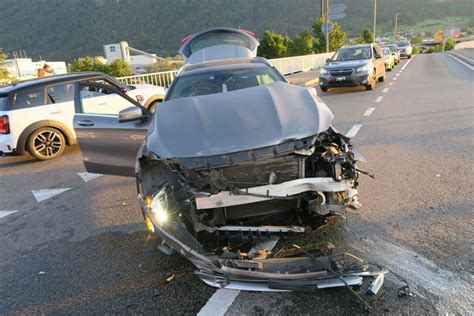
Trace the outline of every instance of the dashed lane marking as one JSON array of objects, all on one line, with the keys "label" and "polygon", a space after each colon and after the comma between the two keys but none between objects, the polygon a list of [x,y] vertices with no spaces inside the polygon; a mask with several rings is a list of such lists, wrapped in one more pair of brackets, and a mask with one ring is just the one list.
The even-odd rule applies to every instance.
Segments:
[{"label": "dashed lane marking", "polygon": [[395,77],[394,79],[393,77],[393,80],[397,80],[398,78],[399,77]]},{"label": "dashed lane marking", "polygon": [[346,133],[346,137],[352,138],[353,137],[356,135],[362,126],[361,124],[355,124],[357,125],[353,125],[351,129]]},{"label": "dashed lane marking", "polygon": [[14,210],[11,210],[13,211],[0,211],[0,218],[2,218],[10,215],[18,211]]},{"label": "dashed lane marking", "polygon": [[381,91],[384,93],[388,92],[389,90],[389,88],[385,88]]},{"label": "dashed lane marking", "polygon": [[367,109],[363,115],[363,116],[367,116],[367,117],[369,116],[374,112],[375,108],[376,107],[371,107]]},{"label": "dashed lane marking", "polygon": [[391,86],[395,83],[393,82],[391,82],[387,85]]},{"label": "dashed lane marking", "polygon": [[[200,316],[223,316],[227,311],[239,294],[241,290],[236,290],[221,288],[216,291],[211,297],[204,307],[200,311],[197,315]],[[274,238],[267,241],[256,244],[249,252],[249,253],[264,249],[268,250],[272,250],[278,242],[278,238]]]},{"label": "dashed lane marking", "polygon": [[374,102],[379,103],[382,101],[383,97],[384,96],[378,96],[375,100]]},{"label": "dashed lane marking", "polygon": [[33,194],[38,203],[43,201],[60,194],[66,191],[70,190],[70,188],[62,188],[58,189],[48,189],[36,190],[32,190],[32,194]]},{"label": "dashed lane marking", "polygon": [[400,76],[400,73],[398,73],[397,72],[396,77]]},{"label": "dashed lane marking", "polygon": [[90,181],[100,177],[104,175],[102,174],[92,173],[84,172],[82,173],[77,173],[86,183]]}]

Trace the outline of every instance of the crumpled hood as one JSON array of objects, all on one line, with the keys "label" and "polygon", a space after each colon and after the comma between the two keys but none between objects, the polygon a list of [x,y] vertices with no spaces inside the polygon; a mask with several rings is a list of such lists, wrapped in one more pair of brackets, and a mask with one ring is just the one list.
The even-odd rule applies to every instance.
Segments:
[{"label": "crumpled hood", "polygon": [[299,139],[317,134],[328,129],[334,116],[329,109],[320,99],[315,97],[310,91],[302,87],[281,82],[271,84],[222,93],[193,97],[179,98],[164,102],[157,107],[147,140],[148,149],[162,158],[184,158],[209,156],[259,148],[278,144],[288,140]]}]

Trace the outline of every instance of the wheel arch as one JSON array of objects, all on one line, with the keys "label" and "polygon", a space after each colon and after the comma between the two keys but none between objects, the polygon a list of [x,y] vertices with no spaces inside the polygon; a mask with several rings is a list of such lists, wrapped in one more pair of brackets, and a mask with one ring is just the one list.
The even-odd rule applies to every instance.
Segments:
[{"label": "wheel arch", "polygon": [[43,127],[49,127],[57,129],[62,133],[65,138],[67,145],[73,145],[77,143],[75,136],[72,132],[65,124],[58,121],[50,120],[43,120],[34,123],[25,128],[20,135],[17,144],[17,149],[20,154],[24,154],[26,150],[26,144],[31,134],[36,130]]},{"label": "wheel arch", "polygon": [[162,102],[165,96],[164,94],[156,94],[148,98],[148,99],[144,105],[144,106],[147,110],[151,104],[156,101]]}]

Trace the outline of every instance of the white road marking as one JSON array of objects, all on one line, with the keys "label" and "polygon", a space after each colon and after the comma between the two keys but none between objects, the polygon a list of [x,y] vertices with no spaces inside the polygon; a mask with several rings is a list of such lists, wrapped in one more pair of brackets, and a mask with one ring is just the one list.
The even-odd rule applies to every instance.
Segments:
[{"label": "white road marking", "polygon": [[396,77],[400,76],[400,73],[398,73],[397,72]]},{"label": "white road marking", "polygon": [[357,124],[353,126],[352,127],[346,134],[346,137],[352,138],[353,137],[356,135],[362,126],[361,124]]},{"label": "white road marking", "polygon": [[398,77],[396,77],[392,79],[394,80],[394,81],[398,79]]},{"label": "white road marking", "polygon": [[411,57],[413,58],[411,58],[405,63],[401,69],[402,72],[414,58],[414,56]]},{"label": "white road marking", "polygon": [[391,81],[388,85],[390,86],[394,84],[393,80],[392,83]]},{"label": "white road marking", "polygon": [[104,175],[102,174],[92,173],[84,172],[82,173],[77,173],[86,183],[90,181],[100,177]]},{"label": "white road marking", "polygon": [[382,101],[383,97],[384,96],[378,96],[375,100],[374,102],[379,103]]},{"label": "white road marking", "polygon": [[10,211],[0,211],[0,218],[2,218],[10,215],[16,212],[17,212],[17,210],[14,210]]},{"label": "white road marking", "polygon": [[48,189],[36,190],[32,190],[32,193],[37,201],[37,202],[41,202],[55,196],[64,192],[70,190],[70,188],[62,188],[58,189]]},{"label": "white road marking", "polygon": [[[406,279],[414,292],[423,297],[418,289],[423,289],[432,294],[438,297],[437,308],[441,314],[456,314],[467,315],[472,313],[472,307],[474,303],[474,296],[472,296],[472,286],[468,280],[471,277],[467,271],[464,277],[457,273],[447,270],[442,269],[429,259],[413,251],[385,241],[376,237],[371,237],[371,239],[363,239],[354,246],[370,257],[370,261],[386,266]],[[397,283],[401,281],[393,279]]]},{"label": "white road marking", "polygon": [[385,93],[389,91],[389,90],[388,86],[386,89],[385,87],[382,91],[382,93]]},{"label": "white road marking", "polygon": [[218,289],[212,296],[203,308],[199,311],[198,316],[217,316],[224,315],[229,307],[231,306],[233,302],[240,292],[239,290]]},{"label": "white road marking", "polygon": [[[216,291],[211,297],[204,307],[199,311],[198,316],[223,316],[227,311],[239,294],[241,290],[234,290],[221,288]],[[248,253],[254,253],[259,250],[272,250],[280,239],[276,238],[267,241],[256,244]]]},{"label": "white road marking", "polygon": [[469,64],[453,55],[448,53],[446,53],[443,55],[449,56],[460,63],[469,68],[470,70],[474,70],[474,66],[469,65]]},{"label": "white road marking", "polygon": [[374,112],[375,108],[376,107],[371,107],[367,109],[363,115],[364,116],[369,116]]}]

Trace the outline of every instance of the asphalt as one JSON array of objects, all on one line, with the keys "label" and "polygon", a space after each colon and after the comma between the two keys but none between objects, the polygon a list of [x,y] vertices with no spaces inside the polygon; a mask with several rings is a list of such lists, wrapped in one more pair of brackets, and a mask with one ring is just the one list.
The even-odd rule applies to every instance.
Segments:
[{"label": "asphalt", "polygon": [[[388,276],[381,293],[376,297],[365,294],[365,287],[359,290],[360,295],[371,305],[375,314],[473,314],[473,258],[472,254],[474,194],[473,165],[474,88],[473,71],[445,54],[416,55],[400,74],[401,69],[408,60],[403,60],[373,92],[358,88],[342,88],[318,93],[335,114],[334,127],[345,133],[356,125],[362,125],[353,139],[354,147],[368,159],[358,167],[375,174],[375,179],[362,177],[359,189],[362,209],[348,214],[346,220],[334,220],[320,230],[278,242],[276,249],[290,250],[293,243],[309,248],[315,245],[332,242],[338,251],[349,251],[366,260],[384,265],[407,280],[415,296],[399,297],[398,292],[403,283],[392,275]],[[0,314],[102,314],[106,313],[133,314],[197,314],[216,291],[196,279],[193,266],[178,255],[167,256],[157,251],[158,242],[145,231],[136,201],[136,191],[133,178],[105,176],[86,182],[77,173],[84,172],[79,148],[71,148],[60,159],[39,163],[28,157],[13,157],[0,159],[0,211],[17,211],[0,219]],[[267,293],[241,292],[227,310],[227,315],[256,314],[357,314],[366,313],[358,300],[345,288],[303,293]],[[32,190],[69,188],[68,190],[42,202],[35,201]],[[364,116],[369,108],[375,108],[369,116]]]}]

